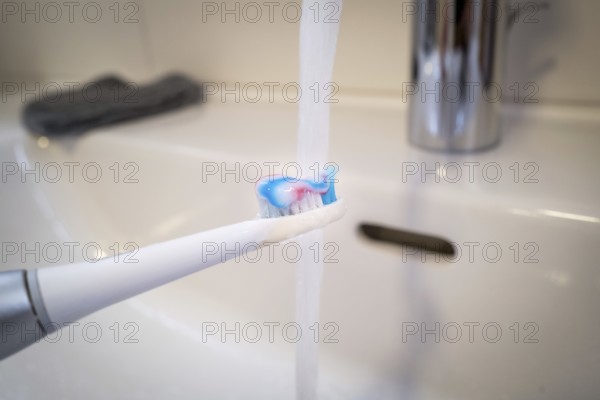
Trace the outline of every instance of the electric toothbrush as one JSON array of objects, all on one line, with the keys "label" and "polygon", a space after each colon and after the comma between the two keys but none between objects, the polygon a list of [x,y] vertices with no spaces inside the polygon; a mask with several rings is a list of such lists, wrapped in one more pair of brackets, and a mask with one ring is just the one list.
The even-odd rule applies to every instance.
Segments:
[{"label": "electric toothbrush", "polygon": [[[261,218],[234,224],[141,248],[136,254],[137,263],[126,262],[123,256],[117,260],[107,257],[93,264],[83,263],[29,270],[17,270],[0,273],[0,360],[9,356],[38,341],[45,336],[94,312],[134,296],[261,247],[287,240],[316,229],[322,228],[342,217],[345,212],[344,201],[336,198],[333,182],[329,183],[325,178],[320,182],[279,177],[262,179],[257,185]],[[226,249],[237,249],[224,254],[217,252],[205,253],[203,243],[217,243]]]}]

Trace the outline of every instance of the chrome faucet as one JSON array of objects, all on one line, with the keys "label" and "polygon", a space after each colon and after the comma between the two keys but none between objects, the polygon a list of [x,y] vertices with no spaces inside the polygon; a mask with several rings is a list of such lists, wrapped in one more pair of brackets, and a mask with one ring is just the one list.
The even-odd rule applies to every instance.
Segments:
[{"label": "chrome faucet", "polygon": [[504,0],[416,0],[413,4],[413,37],[411,82],[405,85],[405,93],[409,98],[409,141],[417,146],[432,150],[452,152],[475,151],[495,145],[500,140],[499,117],[503,64],[505,52],[505,33],[510,20],[510,11]]}]

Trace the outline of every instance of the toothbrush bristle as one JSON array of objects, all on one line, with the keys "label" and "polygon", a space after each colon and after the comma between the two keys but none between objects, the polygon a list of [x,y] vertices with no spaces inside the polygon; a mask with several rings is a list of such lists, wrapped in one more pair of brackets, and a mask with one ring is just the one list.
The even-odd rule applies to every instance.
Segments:
[{"label": "toothbrush bristle", "polygon": [[310,211],[324,206],[320,194],[308,193],[300,200],[294,202],[288,206],[280,208],[273,205],[266,199],[262,198],[259,198],[259,204],[260,216],[263,218],[275,218],[294,215]]}]

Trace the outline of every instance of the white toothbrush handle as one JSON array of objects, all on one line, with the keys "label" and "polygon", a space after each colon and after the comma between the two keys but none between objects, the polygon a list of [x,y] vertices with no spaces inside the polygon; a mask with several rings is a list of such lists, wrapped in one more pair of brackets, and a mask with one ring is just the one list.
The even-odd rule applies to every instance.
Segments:
[{"label": "white toothbrush handle", "polygon": [[30,279],[38,289],[41,302],[49,321],[55,326],[71,323],[91,313],[128,298],[240,255],[257,247],[285,240],[324,226],[342,217],[345,211],[342,199],[332,204],[309,212],[288,217],[253,220],[231,225],[142,248],[136,254],[137,263],[130,262],[122,255],[116,260],[111,256],[94,263],[81,263],[40,269],[29,273]]}]

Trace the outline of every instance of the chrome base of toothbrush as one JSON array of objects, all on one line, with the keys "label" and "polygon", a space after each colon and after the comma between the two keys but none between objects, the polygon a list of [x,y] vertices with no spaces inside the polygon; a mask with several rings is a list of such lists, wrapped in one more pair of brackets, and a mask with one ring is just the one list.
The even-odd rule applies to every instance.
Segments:
[{"label": "chrome base of toothbrush", "polygon": [[[28,281],[28,272],[24,270],[14,270],[0,273],[0,360],[8,357],[30,345],[39,342],[47,333],[44,325],[40,320],[37,310],[33,305],[32,297],[36,297],[40,300],[39,289],[35,287],[33,296]],[[46,319],[45,311],[41,311]]]}]

